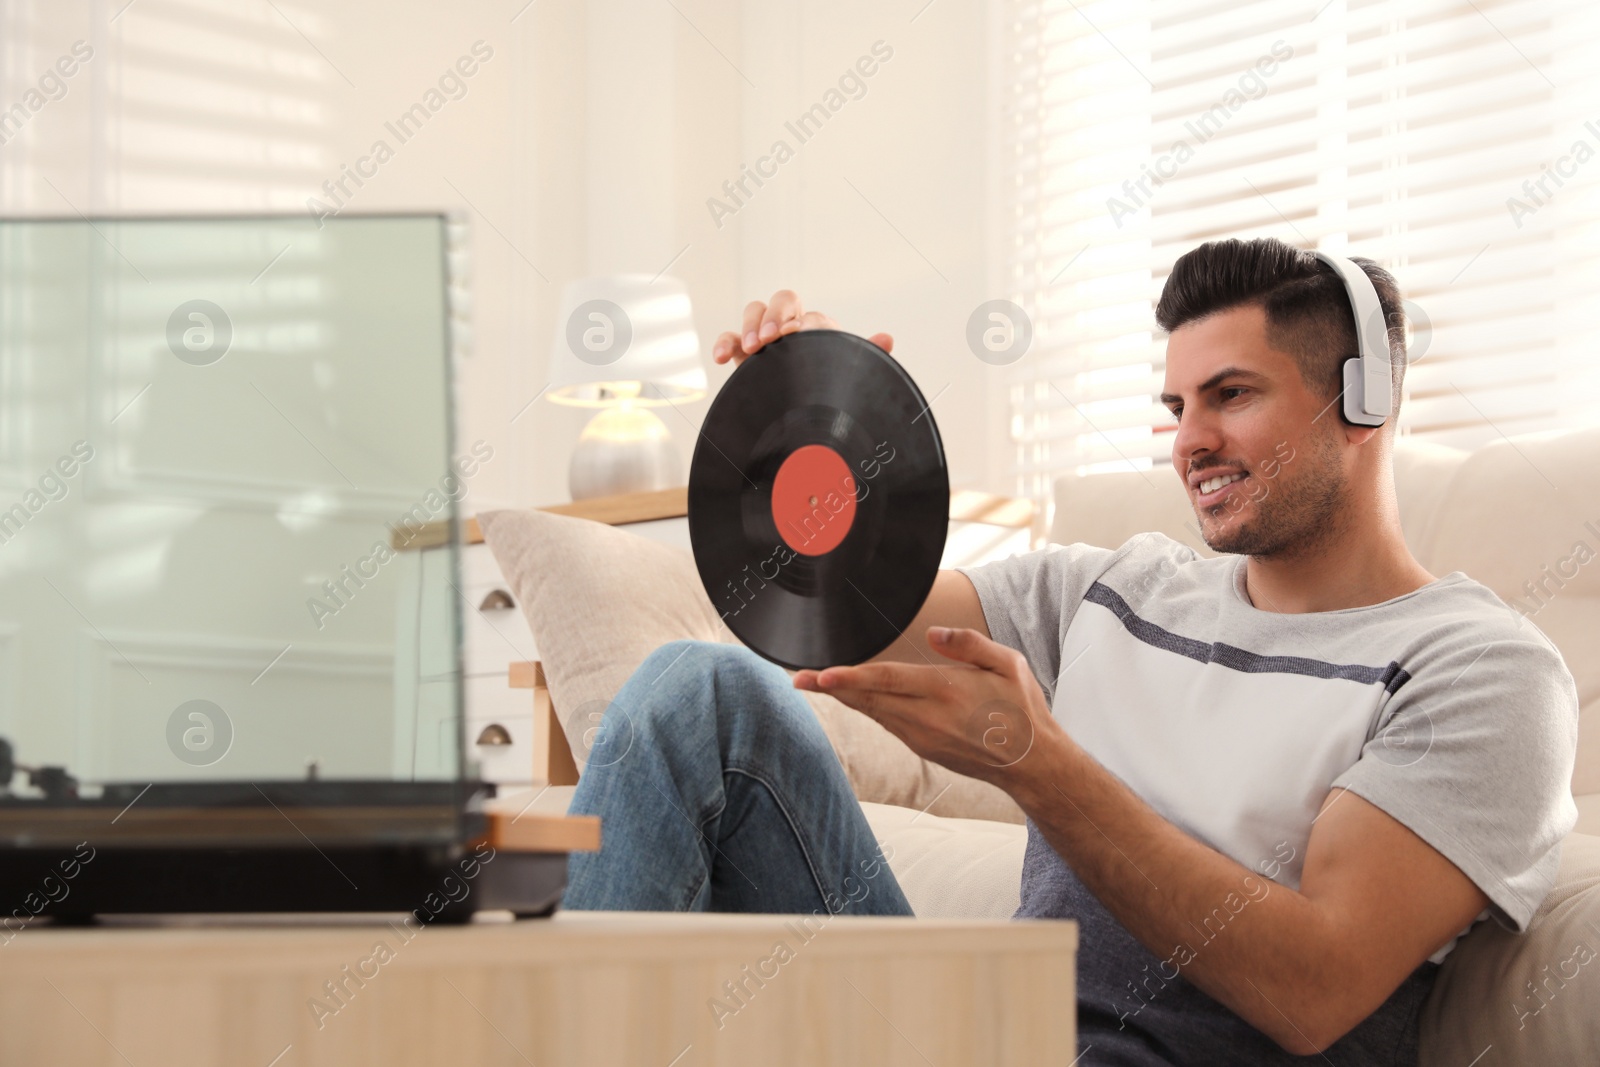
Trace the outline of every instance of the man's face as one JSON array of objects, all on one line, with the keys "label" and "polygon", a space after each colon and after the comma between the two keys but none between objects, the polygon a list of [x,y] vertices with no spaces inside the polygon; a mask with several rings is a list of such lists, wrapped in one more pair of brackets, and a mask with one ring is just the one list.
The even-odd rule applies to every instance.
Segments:
[{"label": "man's face", "polygon": [[1254,305],[1232,309],[1180,327],[1169,337],[1163,403],[1179,417],[1172,458],[1175,471],[1184,482],[1205,543],[1215,551],[1267,558],[1297,555],[1338,531],[1346,497],[1342,426],[1334,406],[1308,388],[1293,357],[1268,345],[1266,311]]}]

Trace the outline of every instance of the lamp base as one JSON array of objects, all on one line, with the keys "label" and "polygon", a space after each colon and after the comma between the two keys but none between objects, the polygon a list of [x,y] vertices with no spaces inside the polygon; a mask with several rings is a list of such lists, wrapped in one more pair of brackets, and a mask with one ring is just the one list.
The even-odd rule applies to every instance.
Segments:
[{"label": "lamp base", "polygon": [[573,453],[569,470],[569,491],[574,501],[603,496],[665,489],[682,484],[680,458],[666,425],[647,408],[616,407],[601,410],[584,428]]}]

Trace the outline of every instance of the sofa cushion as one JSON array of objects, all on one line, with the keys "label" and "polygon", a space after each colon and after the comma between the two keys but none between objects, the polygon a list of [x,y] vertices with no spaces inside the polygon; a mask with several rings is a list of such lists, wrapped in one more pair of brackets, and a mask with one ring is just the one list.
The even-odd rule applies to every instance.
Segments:
[{"label": "sofa cushion", "polygon": [[1410,437],[1401,437],[1395,440],[1392,460],[1396,497],[1405,541],[1420,563],[1438,576],[1456,568],[1434,569],[1435,565],[1429,556],[1441,504],[1470,453],[1464,450]]},{"label": "sofa cushion", "polygon": [[1591,1063],[1600,1045],[1600,837],[1574,833],[1565,838],[1557,881],[1524,935],[1512,934],[1493,921],[1480,923],[1447,957],[1424,1008],[1420,1023],[1421,1067],[1508,1067],[1527,1064],[1572,1065]]},{"label": "sofa cushion", "polygon": [[[1600,427],[1565,432],[1523,435],[1493,441],[1469,455],[1441,493],[1426,543],[1413,547],[1420,560],[1436,574],[1461,569],[1525,615],[1556,644],[1575,680],[1580,705],[1579,738],[1572,784],[1575,795],[1600,793],[1600,470],[1594,461],[1600,454]],[[1580,822],[1584,832],[1600,832],[1600,826]]]},{"label": "sofa cushion", "polygon": [[[738,643],[706,597],[690,553],[598,522],[534,511],[508,510],[478,515],[483,533],[528,621],[543,664],[553,703],[581,772],[589,751],[584,738],[605,706],[650,652],[668,641],[683,639]],[[824,694],[801,693],[813,707],[859,799],[928,810],[933,814],[1022,822],[1020,810],[1002,790],[921,759],[880,725]]]},{"label": "sofa cushion", "polygon": [[861,807],[907,900],[918,918],[1011,919],[1020,905],[1020,885],[1028,834],[1024,825],[960,818],[944,818],[903,807],[865,802]]}]

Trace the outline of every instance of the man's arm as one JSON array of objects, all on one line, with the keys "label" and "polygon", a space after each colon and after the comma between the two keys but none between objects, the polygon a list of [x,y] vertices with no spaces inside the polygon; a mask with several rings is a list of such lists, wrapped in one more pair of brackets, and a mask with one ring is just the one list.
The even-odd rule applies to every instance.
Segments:
[{"label": "man's arm", "polygon": [[[826,692],[876,719],[919,754],[961,773],[992,782],[1012,794],[1055,850],[1113,915],[1162,961],[1162,978],[1181,974],[1290,1052],[1309,1055],[1330,1045],[1378,1007],[1414,969],[1482,912],[1488,899],[1456,866],[1399,822],[1355,793],[1331,791],[1310,833],[1299,892],[1273,882],[1198,841],[1168,822],[1082,749],[1055,720],[1023,655],[971,631],[933,631],[925,637],[944,662],[940,668],[888,662],[797,673],[796,687]],[[1011,705],[1017,713],[999,724],[973,719],[973,709]],[[997,743],[1025,734],[1024,755],[998,759]]]},{"label": "man's arm", "polygon": [[990,635],[979,597],[970,579],[957,570],[940,570],[927,598],[910,625],[894,642],[867,662],[897,662],[929,666],[944,665],[947,661],[929,645],[926,635],[930,627],[962,628],[974,630],[988,639]]},{"label": "man's arm", "polygon": [[1358,795],[1341,789],[1330,792],[1310,832],[1299,892],[1277,884],[1190,837],[1159,815],[1074,743],[1060,745],[1054,737],[1035,746],[1036,763],[1015,775],[1013,795],[1061,857],[1116,918],[1161,960],[1173,960],[1161,977],[1179,973],[1294,1054],[1319,1053],[1376,1010],[1413,970],[1482,912],[1488,899],[1467,876],[1408,828]]}]

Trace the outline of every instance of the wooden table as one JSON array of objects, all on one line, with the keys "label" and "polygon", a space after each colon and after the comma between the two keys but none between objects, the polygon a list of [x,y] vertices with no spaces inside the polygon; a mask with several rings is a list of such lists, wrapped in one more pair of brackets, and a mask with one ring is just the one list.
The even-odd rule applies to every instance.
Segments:
[{"label": "wooden table", "polygon": [[505,1065],[817,1067],[1069,1064],[1075,1058],[1075,924],[854,918],[755,916],[560,913],[555,919],[399,930],[380,921],[309,924],[304,920],[206,925],[25,930],[0,949],[0,1064],[247,1067]]}]

